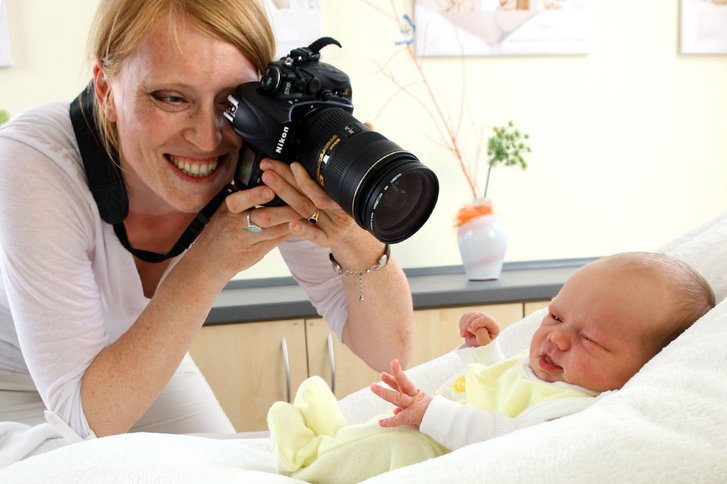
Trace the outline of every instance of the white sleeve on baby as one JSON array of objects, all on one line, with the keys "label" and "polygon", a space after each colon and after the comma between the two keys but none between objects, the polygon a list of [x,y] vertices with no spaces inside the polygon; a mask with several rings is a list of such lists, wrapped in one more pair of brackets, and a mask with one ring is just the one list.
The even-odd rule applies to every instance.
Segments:
[{"label": "white sleeve on baby", "polygon": [[437,395],[430,403],[420,425],[420,431],[425,433],[450,450],[454,450],[476,442],[482,441],[511,432],[521,426],[519,420],[499,414],[487,412],[470,405],[465,405],[457,403]]}]

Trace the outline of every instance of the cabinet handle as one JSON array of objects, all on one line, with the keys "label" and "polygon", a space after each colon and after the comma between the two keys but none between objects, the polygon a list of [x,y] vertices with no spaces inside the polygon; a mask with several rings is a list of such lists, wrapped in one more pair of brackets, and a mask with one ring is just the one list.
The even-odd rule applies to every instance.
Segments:
[{"label": "cabinet handle", "polygon": [[336,373],[335,352],[333,342],[333,336],[329,331],[327,338],[327,346],[329,358],[329,363],[331,371],[331,390],[335,396],[336,386]]},{"label": "cabinet handle", "polygon": [[291,404],[291,392],[290,369],[290,364],[286,337],[282,337],[281,342],[282,355],[283,359],[285,373],[286,393],[286,401]]}]

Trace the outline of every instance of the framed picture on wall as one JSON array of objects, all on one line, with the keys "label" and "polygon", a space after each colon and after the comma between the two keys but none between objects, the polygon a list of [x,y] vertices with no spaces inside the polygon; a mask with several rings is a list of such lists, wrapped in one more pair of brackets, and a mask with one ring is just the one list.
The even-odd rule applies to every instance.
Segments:
[{"label": "framed picture on wall", "polygon": [[685,54],[727,54],[727,0],[681,0],[680,25],[680,53]]},{"label": "framed picture on wall", "polygon": [[440,0],[414,0],[416,52],[418,56],[463,56],[537,55],[587,54],[589,50],[589,16],[587,10],[589,0],[452,0],[444,2]]},{"label": "framed picture on wall", "polygon": [[12,59],[7,20],[5,10],[5,5],[3,0],[0,0],[0,67],[8,67],[12,65]]}]

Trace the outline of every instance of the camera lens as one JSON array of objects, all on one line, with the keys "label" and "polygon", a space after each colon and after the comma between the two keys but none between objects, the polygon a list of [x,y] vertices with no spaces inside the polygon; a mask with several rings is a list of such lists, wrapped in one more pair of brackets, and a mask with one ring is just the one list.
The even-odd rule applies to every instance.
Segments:
[{"label": "camera lens", "polygon": [[421,228],[433,211],[438,195],[438,181],[435,174],[414,156],[380,134],[367,128],[347,111],[339,108],[326,107],[309,113],[301,122],[297,138],[299,144],[298,159],[314,179],[325,188],[328,194],[362,227],[370,232],[379,240],[386,243],[398,243],[408,238]]}]

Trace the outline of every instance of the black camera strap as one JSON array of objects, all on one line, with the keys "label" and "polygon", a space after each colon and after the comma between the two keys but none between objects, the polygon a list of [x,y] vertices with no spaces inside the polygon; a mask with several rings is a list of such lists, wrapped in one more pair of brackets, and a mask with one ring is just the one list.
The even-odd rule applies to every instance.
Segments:
[{"label": "black camera strap", "polygon": [[[236,190],[231,183],[224,187],[196,216],[168,253],[162,254],[132,247],[129,241],[123,222],[128,215],[128,200],[121,169],[105,149],[93,114],[94,98],[94,89],[92,81],[70,105],[70,116],[91,192],[96,203],[103,221],[112,225],[117,236],[124,248],[143,261],[153,263],[160,262],[179,255],[191,245],[204,228],[219,206],[228,195]],[[113,158],[118,157],[113,152]]]}]

